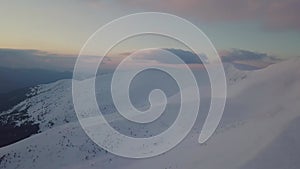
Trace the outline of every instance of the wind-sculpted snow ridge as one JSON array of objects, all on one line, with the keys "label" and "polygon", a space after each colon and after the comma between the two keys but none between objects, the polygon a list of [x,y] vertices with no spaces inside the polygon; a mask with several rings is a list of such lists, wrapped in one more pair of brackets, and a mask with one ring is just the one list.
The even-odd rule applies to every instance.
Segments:
[{"label": "wind-sculpted snow ridge", "polygon": [[[29,119],[40,125],[40,132],[26,139],[0,149],[0,168],[11,169],[15,168],[24,169],[79,169],[83,168],[90,169],[94,168],[135,169],[178,168],[193,169],[197,168],[214,169],[228,168],[233,169],[265,168],[284,169],[295,169],[300,167],[297,157],[300,157],[300,150],[296,148],[300,146],[299,130],[300,126],[295,124],[299,119],[300,111],[300,78],[300,59],[295,59],[278,63],[261,70],[241,72],[233,68],[225,68],[229,77],[233,79],[228,87],[228,99],[222,121],[216,133],[205,144],[199,144],[197,140],[202,125],[199,120],[186,139],[173,149],[166,153],[156,157],[138,160],[117,157],[100,148],[87,137],[78,122],[72,105],[71,80],[64,80],[46,85],[41,85],[32,90],[31,96],[5,113],[9,113],[15,110],[26,110],[29,116],[25,121]],[[120,131],[128,135],[139,136],[149,136],[156,130],[165,127],[165,123],[158,123],[146,133],[139,125],[134,128],[125,127],[127,122],[115,117],[113,106],[108,108],[111,112],[110,117],[112,124],[121,123]],[[25,122],[17,120],[20,124]]]}]

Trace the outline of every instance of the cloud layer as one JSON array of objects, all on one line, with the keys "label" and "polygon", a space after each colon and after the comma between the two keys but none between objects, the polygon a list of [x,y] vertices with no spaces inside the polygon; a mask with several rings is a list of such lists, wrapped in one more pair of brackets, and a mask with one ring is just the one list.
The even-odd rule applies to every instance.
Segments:
[{"label": "cloud layer", "polygon": [[[50,53],[44,51],[36,50],[11,49],[1,49],[0,47],[0,67],[14,68],[21,69],[41,69],[61,71],[73,71],[74,66],[77,58],[77,56],[73,55],[56,54]],[[87,68],[91,66],[96,64],[97,56],[85,56],[83,60],[85,65]],[[109,58],[105,57],[104,62],[109,62]]]},{"label": "cloud layer", "polygon": [[2,67],[15,68],[19,68],[42,69],[55,70],[68,71],[72,69],[75,63],[75,58],[68,55],[63,55],[53,54],[38,50],[32,50],[12,49],[0,49],[0,66]]},{"label": "cloud layer", "polygon": [[228,62],[232,64],[237,68],[239,69],[248,70],[259,69],[267,67],[269,65],[277,62],[281,60],[273,56],[271,56],[265,53],[262,53],[245,50],[239,49],[231,49],[233,50],[224,51],[220,52],[221,57],[223,62]]},{"label": "cloud layer", "polygon": [[[74,67],[76,60],[76,56],[53,54],[37,50],[4,49],[0,49],[0,67],[34,69],[58,70],[61,71],[72,71]],[[223,62],[229,62],[235,65],[242,65],[247,66],[253,68],[261,68],[271,64],[277,61],[276,58],[267,54],[244,50],[238,49],[233,49],[231,50],[219,52]],[[172,62],[172,60],[168,59],[170,56],[161,54],[158,50],[149,50],[142,53],[135,59],[141,63],[154,62],[168,65],[177,64]],[[187,64],[194,65],[199,65],[204,64],[195,53],[188,51],[180,49],[172,49],[164,49],[176,55]],[[130,53],[126,55],[120,53],[120,57],[105,57],[104,61],[101,65],[103,69],[108,70],[115,68],[119,62]],[[97,56],[86,56],[84,62],[87,69],[92,66],[97,66]],[[206,56],[203,54],[199,55],[203,58],[203,62],[207,60]]]},{"label": "cloud layer", "polygon": [[[162,64],[178,64],[177,62],[173,62],[175,61],[169,58],[171,57],[166,53],[162,53],[162,51],[160,50],[150,49],[152,50],[148,50],[144,51],[139,55],[134,57],[135,60],[146,61],[155,61]],[[204,63],[200,60],[199,56],[202,58],[203,62],[204,61],[206,60],[206,56],[203,54],[198,56],[194,53],[193,52],[180,49],[168,48],[170,49],[163,49],[174,54],[180,58],[185,64],[200,64]]]}]

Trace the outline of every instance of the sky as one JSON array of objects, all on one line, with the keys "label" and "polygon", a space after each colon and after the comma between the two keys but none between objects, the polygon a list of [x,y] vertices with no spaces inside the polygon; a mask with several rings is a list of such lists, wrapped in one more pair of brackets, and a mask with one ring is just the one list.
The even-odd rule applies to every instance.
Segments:
[{"label": "sky", "polygon": [[[197,26],[208,36],[215,46],[218,51],[234,49],[240,49],[264,53],[283,58],[295,57],[300,55],[300,51],[299,47],[300,43],[300,0],[184,0],[118,0],[88,0],[84,1],[74,0],[54,0],[48,1],[42,0],[38,1],[34,0],[18,0],[14,1],[8,0],[1,0],[0,13],[1,18],[0,37],[0,48],[19,49],[32,49],[67,55],[77,55],[86,40],[99,28],[109,22],[122,16],[138,12],[150,12],[150,11],[170,13],[186,19],[190,21]],[[135,41],[117,52],[123,52],[144,44],[139,41]],[[168,45],[164,45],[161,47],[168,47]]]}]

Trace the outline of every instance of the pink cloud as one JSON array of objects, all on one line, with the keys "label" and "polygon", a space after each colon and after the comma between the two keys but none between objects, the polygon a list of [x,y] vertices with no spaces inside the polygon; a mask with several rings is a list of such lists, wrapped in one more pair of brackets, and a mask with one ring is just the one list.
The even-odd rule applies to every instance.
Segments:
[{"label": "pink cloud", "polygon": [[266,19],[266,24],[269,28],[282,29],[296,29],[300,30],[300,1],[298,0],[286,0],[284,1],[277,1],[271,4],[266,12],[265,21]]},{"label": "pink cloud", "polygon": [[122,0],[121,2],[131,7],[136,7],[153,11],[160,11],[173,13],[178,15],[182,15],[199,19],[199,20],[208,22],[227,21],[233,21],[256,20],[262,23],[264,27],[274,29],[293,29],[300,30],[300,0],[183,0],[152,0],[148,1],[142,0]]}]

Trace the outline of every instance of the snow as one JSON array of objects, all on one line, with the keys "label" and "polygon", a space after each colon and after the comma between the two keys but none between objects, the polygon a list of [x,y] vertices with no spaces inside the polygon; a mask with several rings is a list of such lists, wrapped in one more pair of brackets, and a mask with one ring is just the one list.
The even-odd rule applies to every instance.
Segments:
[{"label": "snow", "polygon": [[[300,126],[298,125],[300,112],[300,78],[300,59],[293,59],[274,64],[264,69],[252,71],[239,71],[231,65],[225,65],[228,82],[228,99],[222,121],[214,135],[205,144],[199,144],[198,139],[205,114],[199,116],[195,126],[184,141],[170,151],[156,157],[138,160],[124,158],[113,155],[99,147],[90,140],[82,129],[78,122],[72,105],[71,80],[62,80],[54,83],[38,86],[32,90],[27,99],[15,106],[11,110],[2,113],[10,113],[16,110],[27,110],[30,119],[40,126],[40,133],[0,149],[0,168],[44,169],[57,168],[65,169],[98,168],[131,169],[178,168],[193,169],[197,168],[214,169],[224,168],[237,169],[264,168],[285,169],[295,169],[300,167],[297,157],[300,157],[299,142],[300,138],[298,133]],[[119,132],[137,137],[143,137],[156,134],[169,126],[173,122],[176,113],[151,125],[132,125],[128,126],[128,122],[115,113],[115,109],[110,100],[103,100],[100,105],[107,113],[106,117]],[[173,93],[169,95],[171,102],[176,104],[178,94]],[[101,81],[109,81],[111,74],[100,76]],[[108,89],[104,87],[97,89],[97,94],[106,93]],[[141,84],[136,85],[136,91],[148,83],[142,80]],[[144,99],[137,99],[137,105],[142,107],[148,104],[139,101]],[[26,119],[17,120],[18,125],[25,123]],[[134,97],[143,97],[143,94],[138,94]]]}]

